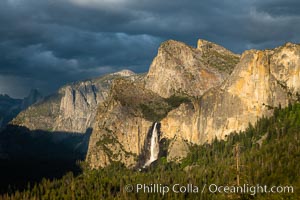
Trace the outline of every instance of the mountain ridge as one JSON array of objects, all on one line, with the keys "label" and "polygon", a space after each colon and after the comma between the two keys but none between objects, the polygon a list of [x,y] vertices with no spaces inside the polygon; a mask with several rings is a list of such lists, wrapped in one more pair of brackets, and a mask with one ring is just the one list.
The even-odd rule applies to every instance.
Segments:
[{"label": "mountain ridge", "polygon": [[186,155],[186,144],[202,144],[211,141],[216,138],[223,139],[231,132],[244,130],[251,123],[255,123],[258,118],[264,116],[270,116],[272,109],[279,106],[286,107],[290,102],[294,102],[299,99],[300,81],[300,45],[290,43],[271,50],[248,50],[241,55],[235,54],[225,48],[211,42],[199,39],[196,49],[181,42],[170,40],[162,43],[147,75],[138,75],[128,71],[112,74],[91,80],[82,81],[64,86],[59,90],[57,95],[30,107],[25,111],[21,113],[11,122],[15,125],[27,127],[31,130],[38,129],[53,131],[80,132],[85,133],[88,128],[92,129],[86,161],[93,168],[103,167],[117,161],[123,162],[127,167],[134,167],[139,163],[148,139],[148,134],[154,122],[159,122],[159,141],[168,140],[172,145],[168,152],[167,161],[178,160],[176,155]]}]

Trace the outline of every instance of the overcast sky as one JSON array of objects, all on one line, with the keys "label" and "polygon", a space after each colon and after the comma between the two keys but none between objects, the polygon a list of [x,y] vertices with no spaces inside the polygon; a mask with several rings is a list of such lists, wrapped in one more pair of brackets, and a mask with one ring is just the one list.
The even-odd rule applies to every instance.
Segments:
[{"label": "overcast sky", "polygon": [[45,94],[52,92],[65,83],[97,76],[123,69],[130,69],[136,72],[146,72],[162,40],[174,39],[195,46],[198,38],[209,40],[218,43],[235,52],[240,53],[247,49],[254,48],[258,49],[271,48],[290,42],[300,43],[300,0],[183,0],[65,0],[0,0],[0,93],[6,93],[14,97],[24,97],[31,88],[38,88]]}]

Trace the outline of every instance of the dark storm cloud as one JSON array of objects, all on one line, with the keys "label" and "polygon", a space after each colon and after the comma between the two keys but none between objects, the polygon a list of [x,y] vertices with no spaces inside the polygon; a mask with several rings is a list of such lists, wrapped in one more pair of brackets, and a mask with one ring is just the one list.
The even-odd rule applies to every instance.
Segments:
[{"label": "dark storm cloud", "polygon": [[264,1],[252,0],[235,1],[231,0],[200,0],[170,0],[166,1],[156,0],[149,1],[143,0],[50,0],[46,1],[34,0],[1,0],[0,6],[0,93],[5,92],[15,96],[23,96],[32,87],[38,87],[47,93],[56,89],[61,85],[68,82],[92,77],[126,68],[139,72],[147,71],[161,41],[168,39],[174,39],[182,41],[194,46],[198,38],[211,40],[239,53],[248,48],[271,48],[282,44],[288,41],[300,42],[299,10],[300,6],[297,0],[268,0]]},{"label": "dark storm cloud", "polygon": [[295,16],[300,16],[299,7],[300,9],[300,2],[295,0],[284,0],[286,1],[278,0],[269,0],[265,1],[262,1],[258,3],[258,10],[264,12],[265,12],[273,16],[286,16],[290,17]]}]

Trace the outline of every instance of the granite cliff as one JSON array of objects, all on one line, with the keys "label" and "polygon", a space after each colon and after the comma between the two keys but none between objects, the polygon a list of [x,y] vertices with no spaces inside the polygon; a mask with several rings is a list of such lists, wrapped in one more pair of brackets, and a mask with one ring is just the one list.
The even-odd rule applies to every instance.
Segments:
[{"label": "granite cliff", "polygon": [[250,123],[254,124],[260,116],[270,116],[273,112],[273,108],[278,106],[285,107],[299,98],[300,86],[300,45],[289,43],[285,45],[272,50],[259,51],[255,50],[250,50],[243,53],[241,60],[229,78],[217,89],[207,92],[201,99],[199,105],[200,109],[198,113],[199,121],[199,133],[202,137],[196,142],[201,143],[206,141],[210,141],[215,137],[224,139],[230,132],[244,130]]},{"label": "granite cliff", "polygon": [[239,55],[235,54],[216,44],[203,40],[198,40],[198,47],[194,48],[178,41],[170,40],[161,44],[159,48],[157,56],[153,60],[146,78],[146,88],[151,90],[163,97],[169,97],[175,94],[185,94],[191,96],[201,96],[205,91],[222,83],[237,63],[239,59]]},{"label": "granite cliff", "polygon": [[165,117],[169,111],[179,106],[182,102],[189,101],[186,97],[181,97],[173,96],[169,98],[164,98],[153,92],[151,90],[145,89],[143,82],[128,80],[120,78],[122,79],[116,79],[112,85],[109,97],[99,106],[89,145],[87,159],[92,168],[104,167],[114,161],[122,161],[126,166],[131,167],[135,166],[140,159],[137,158],[142,157],[142,160],[146,160],[147,156],[147,147],[151,133],[151,129],[154,121],[159,121]]},{"label": "granite cliff", "polygon": [[[205,92],[212,88],[220,85],[230,73],[238,61],[239,56],[220,46],[204,40],[199,40],[197,48],[191,47],[181,42],[170,40],[163,43],[160,47],[157,54],[150,67],[149,72],[143,81],[139,82],[134,81],[130,82],[123,80],[118,80],[114,82],[110,92],[110,97],[99,107],[93,132],[90,139],[89,149],[87,159],[92,168],[104,167],[113,161],[122,161],[127,167],[132,167],[136,165],[141,166],[147,158],[149,149],[149,142],[152,127],[154,122],[158,122],[171,115],[175,116],[176,126],[184,126],[193,129],[194,123],[189,117],[186,124],[182,123],[180,120],[190,114],[194,114],[193,102]],[[170,148],[168,151],[168,160],[179,160],[187,154],[188,148],[186,140],[189,136],[191,132],[180,132],[179,138],[175,135],[179,130],[172,130],[165,132],[161,130],[160,135],[161,142],[163,138],[170,140]],[[198,136],[193,137],[188,141],[196,141]],[[158,127],[165,128],[162,122]],[[188,106],[191,110],[187,109]]]},{"label": "granite cliff", "polygon": [[119,72],[111,74],[101,77],[84,81],[80,81],[66,85],[59,89],[57,93],[44,98],[43,100],[23,111],[11,122],[12,125],[23,126],[32,130],[57,131],[61,131],[73,133],[85,133],[87,129],[92,127],[98,104],[106,99],[113,79],[120,77],[127,77],[132,76],[134,79],[134,73],[128,70],[124,70]]},{"label": "granite cliff", "polygon": [[274,107],[285,107],[289,104],[299,100],[300,62],[300,45],[290,43],[272,50],[257,51],[259,50],[250,50],[243,53],[240,61],[230,76],[224,82],[221,86],[212,89],[208,91],[200,98],[193,100],[193,106],[182,105],[177,109],[169,113],[168,116],[161,121],[161,131],[169,136],[175,133],[181,136],[188,141],[194,143],[201,144],[205,142],[209,142],[215,138],[221,139],[225,139],[228,134],[235,131],[237,132],[245,129],[250,123],[254,124],[259,117],[272,115]]},{"label": "granite cliff", "polygon": [[[167,157],[168,161],[178,161],[187,154],[189,143],[202,144],[215,138],[224,139],[232,132],[244,130],[250,123],[254,124],[259,117],[271,115],[274,107],[285,106],[299,99],[300,67],[300,45],[290,43],[272,50],[251,50],[244,52],[240,58],[224,48],[206,41],[199,40],[197,50],[179,42],[169,41],[162,44],[152,64],[143,84],[139,85],[133,81],[122,90],[118,89],[124,82],[115,82],[111,91],[111,95],[98,111],[94,129],[90,142],[87,160],[92,168],[96,168],[105,166],[113,161],[120,161],[129,166],[134,166],[143,158],[149,138],[149,134],[154,122],[160,121],[159,131],[160,142],[164,139],[170,140],[168,148]],[[163,102],[172,102],[171,99],[182,100],[177,102],[175,107]],[[200,73],[203,69],[207,73]],[[161,115],[155,115],[161,111]]]}]

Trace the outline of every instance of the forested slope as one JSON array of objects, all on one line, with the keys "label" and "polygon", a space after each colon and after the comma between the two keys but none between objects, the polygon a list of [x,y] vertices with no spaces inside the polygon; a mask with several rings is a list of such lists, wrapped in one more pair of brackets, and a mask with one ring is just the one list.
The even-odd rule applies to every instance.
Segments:
[{"label": "forested slope", "polygon": [[[33,186],[28,186],[28,189],[24,191],[12,191],[2,196],[3,199],[219,199],[268,199],[272,200],[281,199],[300,199],[300,104],[289,105],[286,109],[275,108],[273,117],[260,119],[254,126],[250,124],[246,131],[239,133],[233,133],[228,136],[226,141],[215,140],[210,144],[205,144],[201,146],[191,146],[191,152],[187,158],[180,164],[172,163],[167,163],[165,157],[161,157],[159,161],[155,163],[146,171],[133,170],[127,169],[119,163],[115,163],[106,168],[95,170],[84,169],[83,173],[75,178],[71,172],[58,180],[48,180],[44,179],[41,183]],[[213,194],[209,192],[208,187],[201,191],[204,185],[216,184],[217,185],[237,185],[237,171],[236,166],[237,158],[239,161],[239,178],[240,184],[256,185],[279,186],[291,185],[294,189],[294,193],[261,194],[251,195],[250,193],[246,194]],[[159,184],[170,187],[176,183],[183,185],[192,184],[199,187],[199,191],[195,193],[175,193],[171,191],[163,195],[162,193],[147,193],[141,192],[137,193],[135,186],[137,184]],[[124,188],[130,183],[134,188],[134,192],[126,192]],[[236,155],[238,150],[239,156]]]}]

